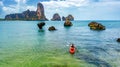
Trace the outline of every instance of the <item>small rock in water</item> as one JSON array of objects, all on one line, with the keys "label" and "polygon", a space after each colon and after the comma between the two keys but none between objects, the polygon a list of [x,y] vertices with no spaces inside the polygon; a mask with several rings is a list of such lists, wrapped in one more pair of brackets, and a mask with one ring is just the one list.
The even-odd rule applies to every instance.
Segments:
[{"label": "small rock in water", "polygon": [[57,29],[53,26],[51,26],[51,28],[50,26],[48,30],[51,31],[55,30]]},{"label": "small rock in water", "polygon": [[42,22],[37,24],[39,28],[39,29],[43,29],[42,28],[45,24],[45,22]]},{"label": "small rock in water", "polygon": [[64,26],[72,26],[73,25],[71,21],[70,23],[70,21],[67,17],[66,20],[64,24]]},{"label": "small rock in water", "polygon": [[118,37],[117,42],[120,42],[120,38],[119,39]]}]

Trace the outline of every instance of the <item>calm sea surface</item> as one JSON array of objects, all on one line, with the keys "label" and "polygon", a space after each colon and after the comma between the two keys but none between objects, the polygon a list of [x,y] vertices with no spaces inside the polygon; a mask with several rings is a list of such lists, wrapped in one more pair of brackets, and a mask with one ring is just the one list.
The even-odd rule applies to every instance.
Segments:
[{"label": "calm sea surface", "polygon": [[[0,67],[2,67],[2,65],[6,67],[12,67],[12,66],[15,62],[12,61],[17,61],[17,63],[22,63],[23,57],[25,57],[30,54],[33,55],[40,54],[39,56],[45,55],[43,54],[47,52],[50,53],[56,50],[56,53],[64,54],[68,54],[69,55],[68,49],[70,43],[74,43],[77,48],[77,51],[75,55],[74,54],[74,58],[79,59],[84,61],[88,64],[92,64],[96,66],[97,67],[119,67],[120,65],[120,43],[116,42],[116,38],[120,38],[120,21],[97,21],[99,22],[106,26],[106,30],[100,31],[89,30],[88,23],[91,21],[72,21],[73,25],[72,27],[65,27],[63,26],[64,22],[62,21],[48,21],[44,22],[47,24],[43,27],[43,30],[39,30],[38,26],[37,28],[37,23],[41,22],[39,21],[0,21]],[[55,31],[48,31],[48,27],[50,27],[51,26],[55,26],[57,30]],[[24,60],[24,62],[29,62],[26,60]],[[34,56],[33,60],[36,59]],[[19,61],[18,59],[19,57]],[[54,56],[54,53],[53,54]],[[17,67],[17,64],[16,65]]]}]

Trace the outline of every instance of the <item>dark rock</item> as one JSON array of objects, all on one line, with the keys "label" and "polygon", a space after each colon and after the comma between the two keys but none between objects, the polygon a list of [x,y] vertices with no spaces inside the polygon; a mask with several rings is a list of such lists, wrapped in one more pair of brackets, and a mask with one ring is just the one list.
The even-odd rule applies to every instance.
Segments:
[{"label": "dark rock", "polygon": [[58,13],[56,13],[52,16],[54,17],[50,20],[55,21],[61,21],[61,18]]},{"label": "dark rock", "polygon": [[101,24],[94,21],[91,22],[87,25],[91,28],[89,29],[96,30],[105,30],[105,26],[104,26]]},{"label": "dark rock", "polygon": [[66,17],[71,21],[75,20],[74,19],[74,18],[71,14]]},{"label": "dark rock", "polygon": [[45,18],[44,9],[44,5],[43,7],[42,3],[38,3],[37,6],[37,11],[36,9],[37,15],[37,19],[40,20],[47,20],[46,16]]},{"label": "dark rock", "polygon": [[45,22],[42,22],[37,24],[39,28],[39,29],[43,29],[42,28],[45,24]]},{"label": "dark rock", "polygon": [[74,17],[70,14],[66,17],[63,16],[62,19],[64,21],[67,19],[71,20],[69,21],[74,21]]},{"label": "dark rock", "polygon": [[53,31],[57,29],[53,26],[52,26],[51,27],[50,26],[48,30],[50,31]]},{"label": "dark rock", "polygon": [[117,42],[120,42],[120,38],[119,39],[118,37]]},{"label": "dark rock", "polygon": [[19,13],[15,13],[17,14],[10,14],[5,16],[5,19],[8,20],[15,20],[24,19],[25,17],[25,16]]},{"label": "dark rock", "polygon": [[67,19],[63,16],[62,19],[64,21]]},{"label": "dark rock", "polygon": [[[33,18],[33,21],[36,17],[36,12],[34,11],[26,10],[28,11],[24,11],[22,14],[22,15],[25,19],[30,20],[31,19],[32,20]],[[20,17],[19,16],[19,18],[20,18]]]},{"label": "dark rock", "polygon": [[24,13],[18,13],[6,15],[5,18],[7,20],[37,20],[36,12],[34,11],[27,10],[27,11],[22,12]]},{"label": "dark rock", "polygon": [[64,24],[64,26],[72,26],[73,25],[71,21],[70,23],[70,21],[67,17],[66,20]]},{"label": "dark rock", "polygon": [[49,20],[45,17],[44,12],[44,8],[42,4],[40,3],[38,3],[37,5],[37,9],[38,10],[34,11],[27,10],[21,13],[9,14],[5,16],[5,20]]}]

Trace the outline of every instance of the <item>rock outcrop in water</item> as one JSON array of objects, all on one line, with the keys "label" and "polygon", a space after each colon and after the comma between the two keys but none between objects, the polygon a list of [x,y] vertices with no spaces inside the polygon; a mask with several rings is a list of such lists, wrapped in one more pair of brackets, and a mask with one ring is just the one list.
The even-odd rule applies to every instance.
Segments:
[{"label": "rock outcrop in water", "polygon": [[38,10],[34,11],[27,10],[21,13],[9,14],[5,16],[5,20],[47,20],[47,19],[44,14],[44,8],[42,4],[40,3],[38,3],[37,5],[37,9]]},{"label": "rock outcrop in water", "polygon": [[104,26],[101,24],[94,21],[91,22],[87,25],[91,28],[89,29],[96,30],[105,30],[105,26]]},{"label": "rock outcrop in water", "polygon": [[74,18],[71,14],[66,17],[71,21],[75,20],[74,19]]},{"label": "rock outcrop in water", "polygon": [[118,37],[117,42],[120,42],[120,38],[119,39]]},{"label": "rock outcrop in water", "polygon": [[67,19],[71,20],[69,21],[74,21],[74,17],[70,14],[66,17],[63,16],[62,19],[64,21]]},{"label": "rock outcrop in water", "polygon": [[57,29],[53,26],[52,26],[51,27],[50,26],[48,30],[50,31],[53,31]]},{"label": "rock outcrop in water", "polygon": [[43,29],[42,28],[45,24],[45,22],[42,22],[37,24],[39,28],[39,29]]},{"label": "rock outcrop in water", "polygon": [[73,25],[71,21],[70,23],[70,21],[67,17],[66,20],[64,24],[64,26],[72,26]]},{"label": "rock outcrop in water", "polygon": [[66,17],[63,16],[62,19],[64,22],[66,19]]},{"label": "rock outcrop in water", "polygon": [[61,21],[61,18],[59,14],[57,13],[56,13],[52,16],[54,17],[50,20],[55,21]]}]

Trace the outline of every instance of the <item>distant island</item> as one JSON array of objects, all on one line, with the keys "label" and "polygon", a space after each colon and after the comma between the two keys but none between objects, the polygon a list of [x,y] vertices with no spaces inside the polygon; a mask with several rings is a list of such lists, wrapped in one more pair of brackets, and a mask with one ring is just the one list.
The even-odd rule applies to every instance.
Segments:
[{"label": "distant island", "polygon": [[[37,10],[35,11],[30,11],[29,9],[21,13],[17,13],[11,14],[6,15],[4,20],[28,20],[32,21],[37,20],[44,21],[48,21],[48,20],[45,15],[44,12],[44,7],[42,3],[38,3],[37,6]],[[70,14],[66,17],[62,16],[64,17],[61,18],[58,13],[55,13],[52,18],[51,20],[54,21],[61,21],[61,20],[65,21],[66,19],[66,18],[72,21],[74,20],[74,17]]]},{"label": "distant island", "polygon": [[49,20],[45,17],[44,10],[44,6],[40,3],[37,4],[37,9],[38,10],[34,11],[27,10],[21,13],[10,14],[5,16],[5,20],[43,20],[44,21]]},{"label": "distant island", "polygon": [[74,19],[74,17],[70,14],[66,17],[63,16],[62,19],[58,13],[56,13],[52,16],[54,17],[50,20],[55,21],[62,21],[60,20],[64,21],[68,19],[68,20],[73,21]]}]

